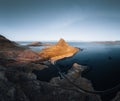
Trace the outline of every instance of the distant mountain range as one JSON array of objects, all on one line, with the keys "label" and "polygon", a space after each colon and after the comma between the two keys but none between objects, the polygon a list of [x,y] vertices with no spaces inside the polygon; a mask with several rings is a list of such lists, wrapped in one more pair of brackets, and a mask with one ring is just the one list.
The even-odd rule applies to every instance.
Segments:
[{"label": "distant mountain range", "polygon": [[120,44],[120,41],[96,41],[92,43],[106,44]]}]

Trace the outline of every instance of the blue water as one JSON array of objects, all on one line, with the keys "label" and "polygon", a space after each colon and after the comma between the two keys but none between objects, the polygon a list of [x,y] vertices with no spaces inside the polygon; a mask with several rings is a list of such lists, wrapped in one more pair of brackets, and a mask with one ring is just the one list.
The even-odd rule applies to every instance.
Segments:
[{"label": "blue water", "polygon": [[[36,52],[38,52],[44,48],[49,46],[29,46],[30,49]],[[17,43],[23,46],[25,46],[33,42],[30,41],[26,42],[22,42],[21,41],[17,42]],[[42,42],[45,43],[55,44],[55,42]]]},{"label": "blue water", "polygon": [[74,57],[76,59],[78,59],[78,63],[83,64],[85,64],[91,68],[91,70],[85,74],[83,76],[92,81],[94,88],[98,90],[102,90],[106,89],[111,88],[116,85],[120,83],[120,45],[113,45],[97,44],[88,44],[86,48],[81,52],[77,53]]},{"label": "blue water", "polygon": [[[90,69],[89,71],[82,74],[82,76],[90,80],[92,80],[91,81],[93,85],[95,90],[103,90],[114,87],[115,86],[120,83],[120,45],[104,44],[100,44],[84,42],[69,42],[69,44],[75,47],[78,47],[83,49],[83,51],[80,51],[77,53],[72,57],[60,60],[56,63],[58,63],[64,66],[64,67],[69,65],[71,63],[76,62],[83,65],[86,65],[91,68]],[[36,51],[40,51],[40,50],[45,47],[38,46],[40,47],[29,47],[33,50]],[[25,45],[31,42],[18,42],[22,45]],[[53,42],[46,42],[49,43],[55,43]]]}]

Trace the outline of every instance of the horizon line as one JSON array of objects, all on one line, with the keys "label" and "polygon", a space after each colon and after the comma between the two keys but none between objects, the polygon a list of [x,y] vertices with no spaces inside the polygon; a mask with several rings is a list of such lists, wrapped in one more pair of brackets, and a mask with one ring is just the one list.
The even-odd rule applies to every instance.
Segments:
[{"label": "horizon line", "polygon": [[[67,42],[113,42],[120,41],[120,40],[64,40]],[[10,41],[21,42],[58,42],[60,40],[12,40]]]}]

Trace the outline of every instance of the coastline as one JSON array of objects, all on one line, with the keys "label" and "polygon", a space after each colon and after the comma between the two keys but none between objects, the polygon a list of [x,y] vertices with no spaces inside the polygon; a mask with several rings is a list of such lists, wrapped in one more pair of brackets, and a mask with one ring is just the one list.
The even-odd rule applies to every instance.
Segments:
[{"label": "coastline", "polygon": [[[30,101],[37,101],[42,98],[43,100],[41,101],[45,101],[48,99],[44,96],[49,96],[49,99],[53,100],[53,96],[56,100],[57,98],[55,94],[54,96],[54,92],[63,99],[67,99],[68,100],[73,98],[71,97],[74,96],[74,101],[79,101],[79,99],[83,98],[83,100],[84,101],[85,100],[84,98],[89,97],[89,100],[92,101],[92,99],[95,99],[95,101],[101,101],[100,98],[101,100],[100,96],[94,95],[88,95],[78,92],[77,91],[73,86],[69,86],[69,84],[63,79],[61,79],[57,76],[59,76],[58,72],[52,65],[47,63],[48,62],[43,60],[45,59],[40,58],[40,55],[30,49],[22,48],[18,48],[20,46],[15,47],[12,43],[6,43],[9,42],[6,40],[5,44],[11,46],[11,44],[12,44],[12,47],[4,47],[5,50],[1,50],[3,53],[0,54],[2,61],[0,64],[0,67],[2,71],[0,71],[0,80],[1,78],[0,85],[0,90],[2,87],[5,92],[7,89],[8,93],[11,89],[11,86],[14,90],[15,91],[9,93],[11,98],[11,99],[15,99],[13,95],[12,97],[11,94],[15,95],[18,99],[20,98],[20,94],[16,95],[15,94],[15,92],[19,92],[21,90],[15,87],[19,85],[22,89],[21,93],[25,96],[22,96],[24,100],[22,101],[27,101],[27,99],[25,98],[31,99],[35,99]],[[88,89],[93,90],[92,83],[88,80],[82,77],[81,76],[81,69],[76,68],[75,66],[74,68],[72,63],[69,63],[70,66],[64,67],[66,66],[63,66],[61,67],[63,72],[65,72],[68,77],[78,84],[82,85],[83,86]],[[48,59],[52,59],[55,60],[57,62],[72,57],[80,51],[82,51],[81,49],[77,49],[77,52],[60,56],[60,59],[58,55],[57,60],[56,59],[56,57],[50,58]],[[61,94],[66,94],[66,97],[62,96],[58,91],[62,91],[63,93]],[[49,93],[44,94],[44,92],[39,88],[43,87],[46,93],[47,92]],[[48,77],[50,79],[50,83],[49,80],[47,83],[44,79]],[[4,85],[8,84],[10,87],[10,88],[5,87],[3,88],[3,83]],[[5,99],[7,95],[5,93],[4,96],[0,99]],[[37,70],[39,75],[38,75],[32,71]],[[13,86],[9,85],[10,82],[16,86]],[[32,94],[36,94],[36,98],[33,96],[30,95]],[[56,84],[60,86],[60,88],[58,87],[57,89]],[[71,96],[71,92],[72,93],[76,94]],[[69,90],[69,87],[73,88],[71,89],[73,90]],[[76,70],[77,70],[79,75],[77,75]],[[63,87],[66,85],[67,89]],[[55,81],[54,82],[54,85],[53,83],[51,80]],[[65,43],[65,47],[67,46],[67,49],[68,47]],[[13,58],[13,60],[11,59],[10,61],[10,58]],[[64,45],[58,44],[61,45],[60,47]],[[56,51],[57,50],[53,51],[56,52]],[[43,78],[43,80],[39,80],[42,79]],[[2,93],[0,93],[0,94],[4,94]],[[72,51],[67,51],[70,52]],[[15,60],[18,59],[17,61]],[[80,67],[81,68],[82,64]],[[35,88],[38,87],[37,89]],[[48,88],[50,89],[45,89]],[[80,71],[80,75],[79,73]]]}]

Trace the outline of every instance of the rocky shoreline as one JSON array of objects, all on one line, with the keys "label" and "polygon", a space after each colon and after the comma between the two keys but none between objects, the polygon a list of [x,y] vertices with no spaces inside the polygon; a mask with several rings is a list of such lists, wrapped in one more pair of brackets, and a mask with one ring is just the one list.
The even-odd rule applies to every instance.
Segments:
[{"label": "rocky shoreline", "polygon": [[[67,82],[64,78],[60,79],[58,72],[54,67],[52,67],[51,63],[57,60],[61,59],[65,57],[71,56],[80,50],[71,46],[70,46],[62,39],[56,44],[48,48],[44,49],[38,53],[34,52],[28,48],[23,47],[9,40],[3,36],[0,36],[0,100],[3,101],[101,101],[101,99],[99,95],[91,94],[85,94],[81,92],[78,92],[78,90]],[[81,74],[84,68],[83,69],[84,66],[74,63],[71,68],[67,69],[67,72],[66,76],[71,80],[80,86],[87,90],[94,90],[90,81],[82,77],[81,78]],[[119,101],[119,92],[118,95],[113,101]],[[43,78],[48,78],[49,77],[48,81]],[[50,62],[47,61],[49,60]]]}]

